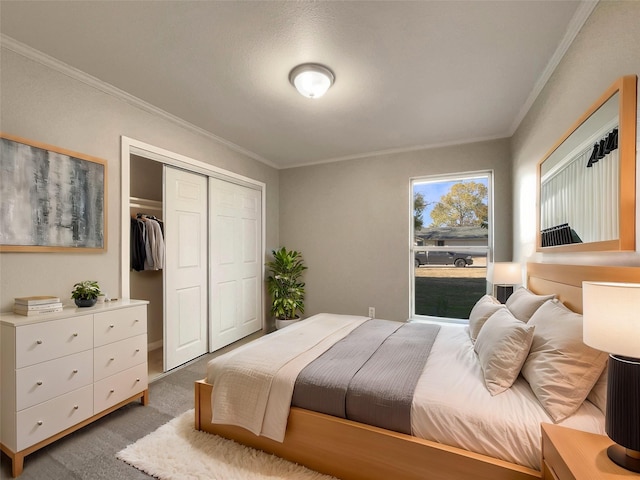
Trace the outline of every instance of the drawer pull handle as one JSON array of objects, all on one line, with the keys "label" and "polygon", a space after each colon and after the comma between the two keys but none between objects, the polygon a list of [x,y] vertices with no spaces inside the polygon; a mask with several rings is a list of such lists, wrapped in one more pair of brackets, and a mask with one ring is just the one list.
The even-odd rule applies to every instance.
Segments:
[{"label": "drawer pull handle", "polygon": [[42,381],[38,381],[36,382],[38,386],[40,386],[44,383]]},{"label": "drawer pull handle", "polygon": [[74,405],[74,408],[73,406],[74,410],[78,410],[79,406],[78,405]]},{"label": "drawer pull handle", "polygon": [[74,369],[73,372],[75,374],[79,373],[78,372],[78,369]]},{"label": "drawer pull handle", "polygon": [[114,328],[114,324],[110,324],[109,327],[110,328]]},{"label": "drawer pull handle", "polygon": [[37,420],[37,425],[41,426],[42,424],[43,426],[43,421],[39,420],[38,422]]},{"label": "drawer pull handle", "polygon": [[138,378],[137,377],[136,382],[140,382],[140,379]]},{"label": "drawer pull handle", "polygon": [[136,349],[135,351],[137,354],[140,350],[141,349]]},{"label": "drawer pull handle", "polygon": [[113,358],[112,356],[109,361],[111,362],[115,360],[114,356]]},{"label": "drawer pull handle", "polygon": [[110,392],[110,393],[114,393],[115,391],[115,389],[111,389]]},{"label": "drawer pull handle", "polygon": [[36,343],[40,345],[41,344],[44,342],[41,340],[37,340]]},{"label": "drawer pull handle", "polygon": [[75,331],[73,334],[74,337],[77,337],[78,335],[77,331],[76,333]]}]

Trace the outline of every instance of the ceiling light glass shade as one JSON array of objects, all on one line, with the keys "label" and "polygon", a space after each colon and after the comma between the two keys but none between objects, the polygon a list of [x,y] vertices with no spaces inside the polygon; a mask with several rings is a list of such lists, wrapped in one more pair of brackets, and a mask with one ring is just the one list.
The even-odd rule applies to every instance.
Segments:
[{"label": "ceiling light glass shade", "polygon": [[291,83],[298,91],[302,95],[309,98],[318,98],[324,95],[334,82],[335,78],[334,74],[328,68],[318,64],[303,64],[296,67],[290,72],[289,79]]}]

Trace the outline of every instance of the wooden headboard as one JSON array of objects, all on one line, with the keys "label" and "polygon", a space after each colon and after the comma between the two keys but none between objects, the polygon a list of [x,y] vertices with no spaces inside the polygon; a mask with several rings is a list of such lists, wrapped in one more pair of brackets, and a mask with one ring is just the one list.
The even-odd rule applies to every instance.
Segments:
[{"label": "wooden headboard", "polygon": [[554,293],[564,304],[575,312],[582,313],[582,281],[622,282],[631,283],[640,283],[640,267],[596,266],[531,263],[527,263],[527,288],[538,294],[547,294]]}]

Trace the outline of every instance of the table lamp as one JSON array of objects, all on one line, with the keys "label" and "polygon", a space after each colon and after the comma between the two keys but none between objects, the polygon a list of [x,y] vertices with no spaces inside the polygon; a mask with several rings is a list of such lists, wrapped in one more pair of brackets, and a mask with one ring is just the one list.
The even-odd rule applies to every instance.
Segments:
[{"label": "table lamp", "polygon": [[606,421],[606,433],[615,443],[606,451],[611,460],[625,469],[640,473],[640,284],[593,282],[583,282],[583,339],[585,344],[609,353],[607,388]]},{"label": "table lamp", "polygon": [[514,290],[514,285],[521,284],[522,282],[522,269],[520,263],[512,262],[497,262],[493,264],[493,269],[490,280],[496,288],[496,297],[501,303],[505,303]]}]

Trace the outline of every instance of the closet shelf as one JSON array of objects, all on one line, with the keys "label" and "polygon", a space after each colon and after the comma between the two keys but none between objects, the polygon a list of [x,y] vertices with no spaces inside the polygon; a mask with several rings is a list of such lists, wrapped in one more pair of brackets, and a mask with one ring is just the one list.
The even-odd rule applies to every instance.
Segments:
[{"label": "closet shelf", "polygon": [[162,211],[163,207],[163,202],[161,201],[152,200],[138,197],[129,197],[129,206],[132,208],[153,209]]}]

